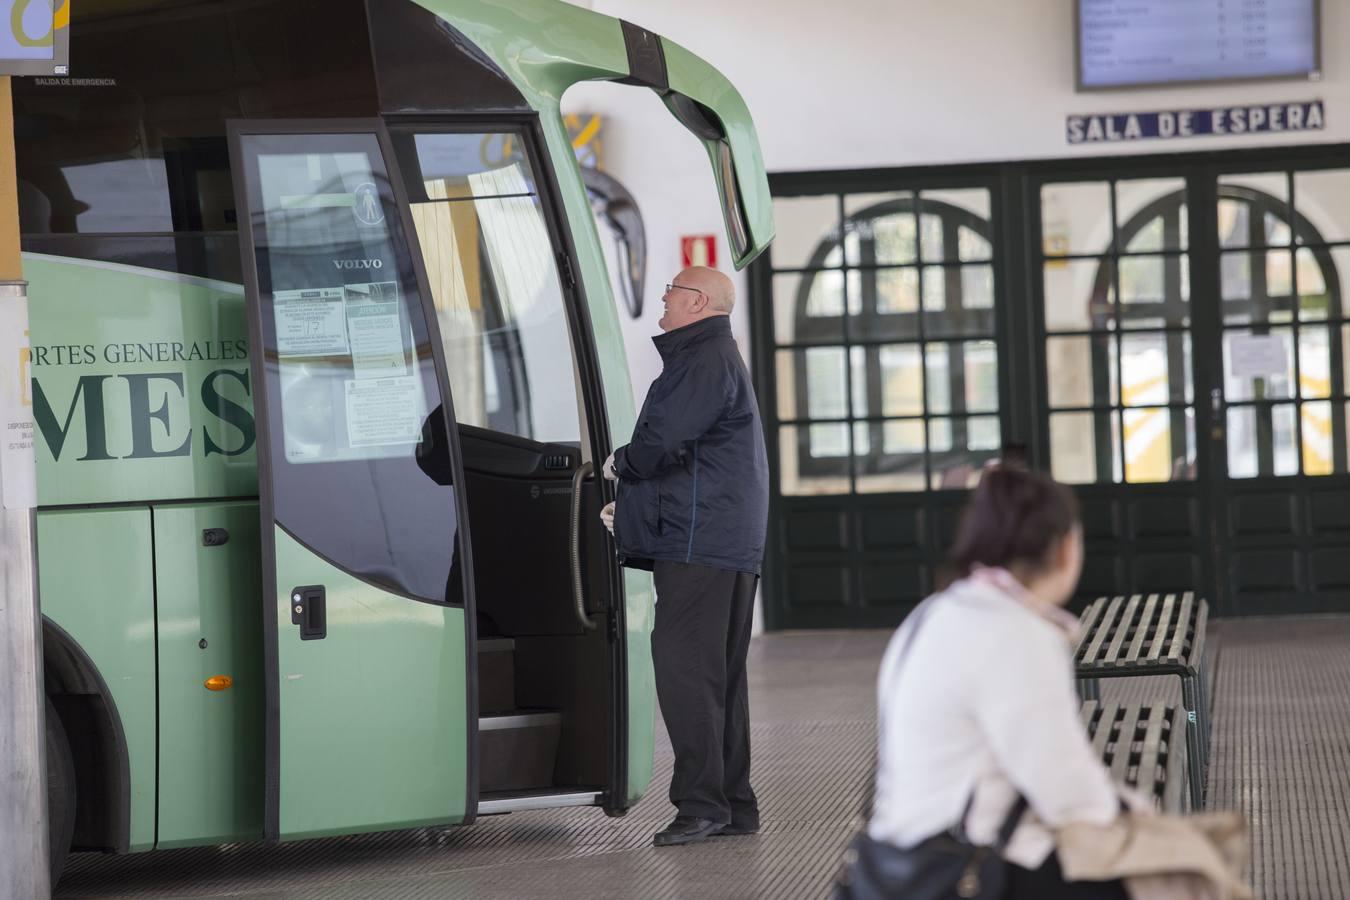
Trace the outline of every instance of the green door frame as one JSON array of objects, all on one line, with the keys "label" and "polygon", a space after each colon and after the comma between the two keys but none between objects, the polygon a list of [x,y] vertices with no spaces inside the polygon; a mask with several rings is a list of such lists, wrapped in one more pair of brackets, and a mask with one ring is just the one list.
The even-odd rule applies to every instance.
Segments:
[{"label": "green door frame", "polygon": [[[966,492],[946,489],[901,493],[790,497],[781,494],[782,439],[778,425],[779,395],[776,368],[772,249],[750,266],[752,368],[765,428],[771,478],[770,526],[764,571],[766,628],[883,627],[893,624],[939,583],[941,562]],[[1006,299],[1016,293],[1009,285],[1021,280],[1019,249],[999,239],[999,233],[1020,234],[1006,219],[1017,210],[1000,167],[982,166],[869,172],[801,173],[769,176],[774,197],[862,192],[889,193],[982,189],[990,192],[991,265],[994,285],[993,337],[998,347],[998,397],[1001,443],[1030,441],[1030,422],[1013,401],[1018,385],[1028,377],[1026,355],[1006,352],[1005,347],[1025,343],[1025,324],[1014,315]],[[796,607],[787,598],[792,579],[783,567],[794,554],[786,542],[795,529],[814,531],[813,561],[846,574],[833,582],[845,599],[840,606]],[[927,391],[922,392],[924,419],[954,414],[931,412]],[[961,335],[952,334],[921,338],[934,341],[961,341]],[[841,224],[846,217],[842,202],[836,202],[836,218]],[[852,365],[846,365],[848,395],[852,397]],[[857,337],[849,334],[846,314],[843,334],[851,347]],[[850,457],[848,478],[856,477],[856,465]]]},{"label": "green door frame", "polygon": [[[1211,411],[1207,403],[1215,373],[1220,373],[1221,361],[1214,362],[1213,324],[1220,317],[1217,286],[1211,291],[1206,279],[1210,268],[1200,262],[1217,242],[1212,233],[1215,216],[1204,204],[1205,176],[1203,167],[1187,164],[1183,158],[1154,158],[1134,165],[1129,159],[1098,160],[1096,168],[1086,163],[1065,171],[1038,171],[1025,177],[1024,199],[1030,236],[1043,233],[1039,199],[1043,185],[1079,182],[1099,183],[1128,178],[1166,178],[1186,181],[1189,243],[1182,255],[1190,255],[1190,327],[1184,331],[1191,343],[1194,422],[1196,434],[1196,478],[1158,483],[1103,482],[1073,485],[1082,505],[1087,556],[1077,606],[1103,593],[1193,589],[1212,600],[1219,598],[1214,538],[1217,533],[1215,491],[1222,490],[1222,477],[1215,471],[1222,458],[1208,439]],[[1050,469],[1050,412],[1043,262],[1038,240],[1026,240],[1031,351],[1035,359],[1035,463],[1041,468]],[[1111,265],[1112,292],[1120,309],[1119,266]],[[1116,240],[1117,225],[1113,224],[1105,258],[1123,250]],[[1128,333],[1117,327],[1109,332],[1111,342]],[[1112,400],[1115,409],[1123,409],[1123,400]],[[1112,199],[1112,221],[1119,219]]]},{"label": "green door frame", "polygon": [[[1330,584],[1315,573],[1311,555],[1333,556],[1349,543],[1335,533],[1350,531],[1350,517],[1341,525],[1328,497],[1350,496],[1350,474],[1228,479],[1225,436],[1227,400],[1214,409],[1210,392],[1224,385],[1217,223],[1217,180],[1222,174],[1350,167],[1350,144],[1248,150],[1085,158],[913,168],[782,173],[770,174],[774,197],[901,190],[927,183],[956,188],[985,178],[995,182],[992,222],[996,265],[996,302],[1001,310],[999,340],[1001,422],[1003,439],[1027,444],[1032,465],[1048,469],[1050,456],[1042,278],[1040,271],[1040,185],[1051,182],[1155,177],[1186,178],[1188,194],[1193,396],[1196,436],[1196,481],[1154,485],[1102,484],[1075,486],[1084,503],[1089,533],[1096,527],[1099,546],[1125,546],[1125,555],[1100,574],[1123,592],[1157,587],[1134,580],[1134,553],[1160,553],[1184,533],[1190,535],[1197,586],[1210,597],[1219,615],[1350,610],[1350,577]],[[765,571],[766,621],[769,628],[892,625],[910,606],[898,603],[887,620],[884,611],[858,612],[845,606],[826,610],[794,610],[786,599],[786,512],[803,501],[830,509],[830,528],[838,510],[842,540],[857,541],[857,512],[878,503],[927,504],[925,526],[905,539],[927,552],[942,543],[940,531],[954,523],[949,507],[960,503],[961,492],[889,495],[786,498],[776,493],[780,478],[771,262],[763,257],[750,268],[753,367],[767,433],[775,490]],[[1238,518],[1278,507],[1277,494],[1298,494],[1288,514],[1294,532],[1270,551],[1297,553],[1296,591],[1251,598],[1235,599],[1240,558],[1259,552],[1262,541],[1241,536]],[[1130,537],[1138,520],[1167,518],[1184,502],[1192,505],[1182,528],[1146,539]],[[1333,371],[1332,403],[1344,403],[1341,374]],[[836,563],[852,566],[842,553]]]},{"label": "green door frame", "polygon": [[[1342,272],[1339,285],[1327,278],[1328,299],[1340,302],[1337,310],[1327,309],[1324,319],[1303,319],[1297,253],[1301,253],[1298,235],[1315,236],[1311,250],[1320,268],[1321,235],[1300,210],[1295,184],[1297,173],[1350,167],[1342,152],[1311,152],[1281,159],[1275,152],[1258,168],[1244,159],[1217,159],[1197,171],[1193,187],[1192,234],[1202,238],[1201,253],[1212,264],[1193,267],[1192,302],[1199,295],[1208,302],[1196,310],[1208,350],[1205,403],[1201,404],[1200,358],[1197,354],[1197,440],[1210,445],[1209,506],[1211,510],[1214,584],[1220,614],[1263,615],[1287,611],[1281,596],[1293,592],[1298,598],[1292,605],[1297,612],[1342,612],[1350,607],[1350,580],[1335,574],[1335,559],[1349,550],[1342,510],[1350,498],[1350,470],[1346,466],[1346,374],[1345,285],[1350,285],[1350,272]],[[1298,462],[1296,475],[1229,478],[1230,414],[1236,404],[1254,410],[1286,404],[1238,401],[1226,395],[1225,359],[1226,326],[1223,307],[1221,263],[1226,251],[1219,246],[1218,215],[1223,177],[1265,172],[1286,179],[1289,245],[1227,251],[1267,258],[1269,253],[1290,254],[1290,302],[1295,313],[1288,324],[1276,324],[1291,331],[1293,380],[1287,406],[1294,411],[1294,444]],[[1328,395],[1332,424],[1332,475],[1304,474],[1302,361],[1300,329],[1327,327],[1331,381]],[[1271,451],[1270,418],[1256,416],[1258,447]],[[1200,428],[1200,406],[1207,416],[1207,428]],[[1283,584],[1278,574],[1291,576]]]}]

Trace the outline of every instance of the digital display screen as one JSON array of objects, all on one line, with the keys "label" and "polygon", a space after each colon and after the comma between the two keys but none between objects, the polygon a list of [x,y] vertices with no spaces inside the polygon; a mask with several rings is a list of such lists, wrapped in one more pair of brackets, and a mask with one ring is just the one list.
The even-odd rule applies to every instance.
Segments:
[{"label": "digital display screen", "polygon": [[1083,90],[1248,79],[1316,76],[1319,69],[1319,0],[1077,0],[1078,87]]}]

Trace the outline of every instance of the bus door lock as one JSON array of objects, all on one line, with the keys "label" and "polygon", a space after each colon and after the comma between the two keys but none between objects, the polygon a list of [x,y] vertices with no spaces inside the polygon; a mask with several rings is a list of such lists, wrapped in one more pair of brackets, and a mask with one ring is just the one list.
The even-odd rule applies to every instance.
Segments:
[{"label": "bus door lock", "polygon": [[229,541],[229,533],[227,529],[223,528],[208,528],[203,530],[202,535],[202,540],[203,546],[210,547],[221,546],[225,544]]},{"label": "bus door lock", "polygon": [[301,640],[314,640],[326,638],[326,603],[325,588],[321,586],[295,587],[291,592],[291,622],[299,626]]}]

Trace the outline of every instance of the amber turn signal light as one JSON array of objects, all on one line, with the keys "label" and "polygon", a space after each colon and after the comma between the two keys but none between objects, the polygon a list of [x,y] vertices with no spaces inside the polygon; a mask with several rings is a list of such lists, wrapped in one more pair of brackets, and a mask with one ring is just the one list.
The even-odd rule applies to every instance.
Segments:
[{"label": "amber turn signal light", "polygon": [[216,675],[205,680],[204,684],[207,689],[211,691],[221,691],[229,689],[233,686],[233,679],[227,675]]}]

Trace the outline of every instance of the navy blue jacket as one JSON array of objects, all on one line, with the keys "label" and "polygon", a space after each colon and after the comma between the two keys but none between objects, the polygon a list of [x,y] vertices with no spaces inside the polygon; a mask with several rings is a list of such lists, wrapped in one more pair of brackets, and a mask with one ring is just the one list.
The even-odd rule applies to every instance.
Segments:
[{"label": "navy blue jacket", "polygon": [[687,562],[727,570],[759,574],[762,565],[768,512],[768,465],[761,420],[750,376],[734,342],[728,317],[718,315],[653,338],[663,360],[663,371],[650,387],[630,443],[615,451],[615,470],[619,477],[614,532],[621,563],[630,567],[650,569],[655,560]]}]

